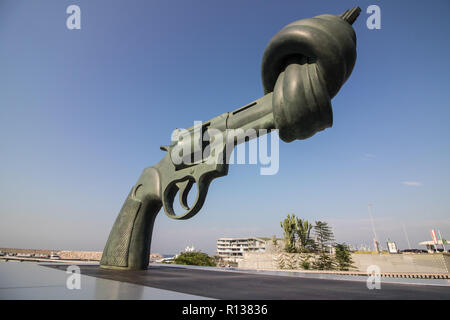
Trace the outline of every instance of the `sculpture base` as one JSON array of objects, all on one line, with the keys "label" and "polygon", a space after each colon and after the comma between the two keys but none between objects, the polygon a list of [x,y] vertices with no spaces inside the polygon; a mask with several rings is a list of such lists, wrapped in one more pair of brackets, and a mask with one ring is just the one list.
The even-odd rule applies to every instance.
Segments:
[{"label": "sculpture base", "polygon": [[113,266],[103,265],[98,266],[102,269],[120,270],[131,270],[129,271],[138,270],[147,270],[145,269],[139,268],[127,267]]}]

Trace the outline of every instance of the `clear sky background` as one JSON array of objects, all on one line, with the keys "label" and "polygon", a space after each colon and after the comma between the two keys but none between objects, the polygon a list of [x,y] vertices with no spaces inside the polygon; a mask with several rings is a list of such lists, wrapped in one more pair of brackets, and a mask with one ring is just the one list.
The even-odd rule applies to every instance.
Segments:
[{"label": "clear sky background", "polygon": [[[357,5],[363,10],[355,24],[358,58],[352,75],[333,101],[334,126],[307,140],[280,144],[280,170],[276,176],[260,176],[258,165],[230,165],[229,176],[213,181],[203,210],[189,221],[174,221],[161,212],[156,219],[152,247],[152,252],[177,253],[190,244],[205,252],[214,253],[216,237],[281,235],[280,221],[289,213],[314,221],[329,221],[339,242],[372,244],[372,236],[367,203],[372,203],[376,232],[384,247],[388,237],[397,242],[400,248],[408,248],[401,224],[404,223],[413,247],[418,247],[418,241],[430,240],[430,228],[440,229],[444,237],[450,238],[450,126],[449,1],[220,1],[214,0],[178,1],[140,1],[72,0],[38,1],[0,0],[0,247],[102,250],[114,221],[129,191],[145,168],[158,162],[164,155],[158,146],[168,144],[173,128],[192,126],[194,120],[207,120],[226,111],[231,111],[263,95],[260,71],[262,54],[271,37],[289,22],[325,13],[338,14]],[[381,7],[381,31],[366,28],[367,7],[375,3]],[[66,9],[71,3],[81,7],[81,30],[68,30]]]}]

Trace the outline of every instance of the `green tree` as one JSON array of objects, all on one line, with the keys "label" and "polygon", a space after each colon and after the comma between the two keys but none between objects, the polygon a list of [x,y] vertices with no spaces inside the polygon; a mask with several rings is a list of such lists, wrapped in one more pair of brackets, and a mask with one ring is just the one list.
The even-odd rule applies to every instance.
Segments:
[{"label": "green tree", "polygon": [[295,243],[296,227],[296,223],[295,214],[290,215],[289,213],[287,217],[287,218],[284,219],[280,224],[284,232],[285,251],[289,253],[293,253],[296,252]]},{"label": "green tree", "polygon": [[195,251],[193,252],[183,252],[177,256],[174,260],[175,265],[176,264],[188,265],[209,266],[216,266],[214,259],[205,253],[199,252],[200,251]]},{"label": "green tree", "polygon": [[297,218],[296,221],[296,230],[297,238],[299,246],[299,252],[302,253],[306,253],[312,251],[314,248],[315,244],[314,240],[310,237],[310,233],[313,227],[306,219]]},{"label": "green tree", "polygon": [[318,256],[314,264],[314,268],[321,270],[332,270],[334,267],[334,262],[330,252],[329,252],[332,247],[333,241],[334,241],[334,237],[333,233],[331,229],[326,222],[316,221],[314,227],[314,231],[316,239],[316,245]]},{"label": "green tree", "polygon": [[338,270],[348,271],[352,268],[355,268],[353,264],[354,262],[351,257],[351,253],[348,245],[344,243],[336,243],[335,246],[335,258]]}]

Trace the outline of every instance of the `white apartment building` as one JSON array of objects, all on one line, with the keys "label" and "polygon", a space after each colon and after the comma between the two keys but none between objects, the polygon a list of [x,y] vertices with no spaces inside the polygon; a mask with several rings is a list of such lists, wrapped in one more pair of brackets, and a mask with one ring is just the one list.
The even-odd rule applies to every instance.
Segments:
[{"label": "white apartment building", "polygon": [[221,238],[217,239],[217,255],[227,261],[231,261],[236,262],[242,260],[244,252],[264,252],[266,247],[266,241],[259,238],[253,237],[247,238]]}]

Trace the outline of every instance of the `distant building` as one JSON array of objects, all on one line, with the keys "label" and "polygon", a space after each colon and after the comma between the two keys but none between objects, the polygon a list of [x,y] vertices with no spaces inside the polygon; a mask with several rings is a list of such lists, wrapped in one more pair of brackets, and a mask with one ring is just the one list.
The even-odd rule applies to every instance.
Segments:
[{"label": "distant building", "polygon": [[237,262],[243,259],[244,252],[265,252],[266,246],[266,241],[262,239],[254,237],[247,238],[221,238],[217,240],[217,255],[226,261],[230,261]]}]

